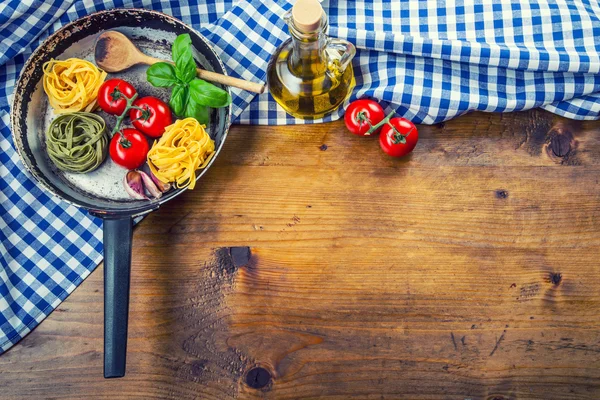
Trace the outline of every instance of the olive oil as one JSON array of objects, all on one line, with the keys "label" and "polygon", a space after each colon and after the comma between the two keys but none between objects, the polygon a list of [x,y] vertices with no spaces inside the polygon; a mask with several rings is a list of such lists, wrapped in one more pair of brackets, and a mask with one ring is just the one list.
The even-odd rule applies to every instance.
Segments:
[{"label": "olive oil", "polygon": [[294,69],[290,61],[290,53],[293,52],[292,45],[290,38],[274,55],[268,70],[269,89],[273,97],[290,115],[301,118],[320,118],[337,109],[350,94],[355,83],[352,66],[348,65],[344,70],[340,70],[339,61],[334,60],[320,70],[320,61],[309,58],[301,61],[303,65],[310,66],[312,74],[305,76],[297,74],[303,72],[305,68]]},{"label": "olive oil", "polygon": [[288,23],[291,37],[278,48],[270,61],[267,71],[267,78],[270,92],[274,99],[292,116],[305,119],[320,118],[337,109],[350,94],[355,84],[353,70],[350,62],[355,53],[355,47],[350,43],[340,39],[328,38],[325,33],[327,28],[327,18],[317,0],[297,0],[292,10],[284,17]]}]

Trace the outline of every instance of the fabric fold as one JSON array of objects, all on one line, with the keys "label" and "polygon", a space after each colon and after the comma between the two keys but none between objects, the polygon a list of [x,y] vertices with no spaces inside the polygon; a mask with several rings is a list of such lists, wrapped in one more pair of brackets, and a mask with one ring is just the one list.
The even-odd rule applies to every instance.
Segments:
[{"label": "fabric fold", "polygon": [[439,59],[458,62],[530,71],[585,73],[599,74],[600,70],[600,56],[597,52],[580,54],[574,46],[570,51],[566,49],[550,51],[546,49],[536,47],[534,43],[528,44],[512,44],[484,43],[475,41],[425,38],[393,32],[359,30],[342,27],[332,26],[329,31],[332,36],[345,38],[353,43],[359,49]]}]

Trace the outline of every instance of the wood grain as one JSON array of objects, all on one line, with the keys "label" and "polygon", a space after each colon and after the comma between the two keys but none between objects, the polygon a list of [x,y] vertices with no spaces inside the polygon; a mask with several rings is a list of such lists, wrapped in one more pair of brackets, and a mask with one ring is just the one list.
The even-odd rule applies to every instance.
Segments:
[{"label": "wood grain", "polygon": [[597,260],[600,241],[600,123],[568,121],[541,111],[501,115],[474,113],[437,126],[420,127],[420,143],[407,160],[393,160],[380,152],[376,138],[357,138],[344,131],[342,122],[298,127],[234,127],[217,162],[196,190],[180,197],[146,218],[135,230],[127,377],[119,380],[102,380],[102,267],[92,274],[44,323],[0,359],[0,398],[213,399],[250,398],[283,399],[598,399],[600,395],[600,266]]}]

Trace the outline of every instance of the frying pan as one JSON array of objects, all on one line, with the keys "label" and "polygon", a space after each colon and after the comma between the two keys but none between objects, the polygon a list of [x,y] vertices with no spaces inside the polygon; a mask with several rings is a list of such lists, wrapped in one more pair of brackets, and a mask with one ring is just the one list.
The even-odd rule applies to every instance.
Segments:
[{"label": "frying pan", "polygon": [[[159,199],[147,200],[134,200],[129,198],[121,183],[126,171],[112,162],[109,156],[98,170],[87,174],[66,173],[56,169],[48,157],[45,148],[45,134],[53,115],[42,86],[42,65],[51,58],[62,59],[77,57],[93,61],[95,39],[106,30],[118,30],[130,38],[143,52],[161,59],[170,59],[170,45],[180,33],[190,33],[194,57],[202,68],[226,75],[223,63],[204,37],[177,19],[162,13],[140,9],[114,9],[91,14],[66,25],[52,35],[34,52],[26,63],[15,88],[11,119],[14,144],[26,168],[46,190],[67,202],[86,209],[93,215],[103,218],[104,258],[104,378],[121,377],[125,375],[133,218],[144,215],[158,208],[162,204],[181,194],[184,190],[172,190]],[[224,143],[230,123],[231,107],[211,110],[210,119],[207,129],[215,143],[215,155],[206,168],[198,173],[197,179],[201,178],[214,162]],[[145,66],[135,66],[129,70],[108,75],[122,78],[132,83],[141,96],[153,95],[163,99],[169,99],[169,89],[153,87],[146,82]],[[109,133],[115,121],[114,117],[100,113],[105,119]]]}]

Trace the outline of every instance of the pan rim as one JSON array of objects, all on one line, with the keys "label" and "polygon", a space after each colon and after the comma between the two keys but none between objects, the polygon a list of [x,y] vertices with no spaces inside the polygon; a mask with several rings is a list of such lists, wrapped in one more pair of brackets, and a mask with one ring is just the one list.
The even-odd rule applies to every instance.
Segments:
[{"label": "pan rim", "polygon": [[[61,192],[46,183],[44,178],[30,164],[30,160],[24,153],[24,148],[21,136],[15,134],[15,121],[20,120],[26,127],[27,121],[16,115],[18,98],[14,94],[26,84],[22,83],[28,79],[21,73],[14,85],[10,116],[11,134],[15,148],[25,169],[44,190],[73,206],[87,210],[93,215],[105,217],[116,216],[129,216],[134,217],[148,213],[157,209],[166,202],[184,193],[189,188],[178,189],[166,199],[161,198],[154,202],[141,204],[137,207],[122,209],[117,206],[113,208],[95,208],[85,206],[76,201],[71,200],[62,195]],[[89,19],[103,14],[126,13],[154,14],[183,26],[188,30],[194,33],[207,47],[212,53],[222,70],[224,75],[229,75],[220,57],[216,52],[213,45],[200,33],[194,28],[182,21],[168,14],[158,11],[139,8],[115,8],[108,10],[103,10],[88,14],[66,24],[50,35],[33,51],[24,64],[21,71],[27,71],[36,58],[56,37]],[[214,155],[207,165],[196,177],[196,182],[205,174],[215,161],[224,146],[230,128],[232,113],[231,103],[227,109],[221,142]],[[229,86],[224,87],[231,97],[231,90]]]}]

